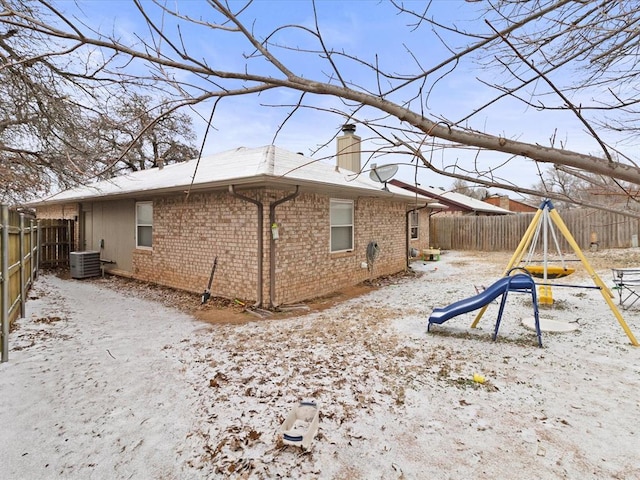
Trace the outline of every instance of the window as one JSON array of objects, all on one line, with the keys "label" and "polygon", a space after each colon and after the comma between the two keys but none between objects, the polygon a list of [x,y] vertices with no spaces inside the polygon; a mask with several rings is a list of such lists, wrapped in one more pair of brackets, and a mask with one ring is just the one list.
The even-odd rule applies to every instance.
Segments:
[{"label": "window", "polygon": [[415,240],[419,238],[419,211],[412,211],[409,215],[409,219],[410,239]]},{"label": "window", "polygon": [[136,247],[151,248],[152,244],[153,216],[153,207],[152,202],[138,202],[136,205]]},{"label": "window", "polygon": [[354,205],[352,200],[338,200],[330,199],[330,252],[336,252],[353,250],[353,235],[354,231],[353,222],[353,217]]}]

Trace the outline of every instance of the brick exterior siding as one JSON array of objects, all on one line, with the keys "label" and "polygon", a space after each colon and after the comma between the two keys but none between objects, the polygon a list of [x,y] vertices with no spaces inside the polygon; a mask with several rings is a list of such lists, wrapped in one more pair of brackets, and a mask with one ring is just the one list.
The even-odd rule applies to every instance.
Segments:
[{"label": "brick exterior siding", "polygon": [[214,295],[231,298],[256,299],[257,255],[256,206],[234,198],[227,193],[206,194],[192,194],[186,202],[183,196],[160,197],[153,200],[153,249],[135,249],[133,260],[133,274],[135,278],[194,292],[201,292],[206,286],[215,257],[219,257],[212,291]]},{"label": "brick exterior siding", "polygon": [[[274,212],[280,238],[273,241],[275,261],[275,288],[271,299],[271,226],[269,222],[269,205],[292,192],[261,188],[239,192],[263,203],[263,278],[261,294],[264,306],[293,303],[325,295],[368,279],[403,271],[406,266],[406,202],[368,197],[352,198],[354,205],[354,251],[330,253],[330,198],[351,199],[347,196],[303,192],[294,199],[279,204]],[[253,302],[257,300],[258,255],[257,206],[225,191],[191,194],[186,201],[183,195],[160,196],[153,198],[153,249],[136,248],[132,251],[132,272],[115,271],[134,278],[184,290],[201,293],[207,284],[214,258],[219,258],[212,288],[213,295]],[[66,206],[38,207],[38,218],[76,218],[79,206],[74,203],[75,211]],[[419,249],[428,248],[428,212],[424,209],[420,214],[419,239],[411,241],[410,246]],[[380,250],[371,270],[361,267],[367,261],[366,250],[370,241],[378,242]],[[113,244],[113,239],[108,238],[111,229],[103,229],[106,244]],[[111,202],[102,202],[105,213]],[[95,216],[92,221],[97,222],[99,217]]]},{"label": "brick exterior siding", "polygon": [[[356,284],[370,278],[398,272],[406,268],[405,241],[405,204],[370,198],[359,198],[354,200],[354,250],[350,252],[331,253],[329,242],[330,229],[329,212],[330,197],[316,194],[301,194],[298,198],[280,205],[276,211],[276,220],[278,224],[280,238],[276,242],[276,303],[290,303],[327,294],[342,288]],[[366,250],[369,241],[376,241],[381,249],[375,261],[371,272],[360,265],[366,261]]]},{"label": "brick exterior siding", "polygon": [[37,207],[37,219],[54,219],[77,220],[79,213],[79,206],[76,202],[71,204],[49,205]]},{"label": "brick exterior siding", "polygon": [[429,242],[429,231],[430,209],[423,209],[418,211],[419,218],[418,223],[418,238],[410,240],[409,248],[414,248],[420,251],[423,249],[429,248],[432,246]]},{"label": "brick exterior siding", "polygon": [[489,204],[508,210],[512,212],[521,213],[533,213],[537,211],[537,207],[531,206],[515,200],[511,199],[505,195],[495,196],[484,199],[483,201]]},{"label": "brick exterior siding", "polygon": [[[193,194],[186,203],[183,196],[154,198],[153,250],[137,249],[133,255],[133,277],[199,293],[206,285],[214,258],[218,255],[218,264],[212,289],[213,295],[257,301],[258,250],[257,231],[257,206],[226,193]],[[402,271],[406,267],[405,218],[405,203],[371,198],[354,199],[355,240],[353,252],[330,253],[329,196],[302,192],[298,197],[278,205],[275,216],[280,238],[275,241],[275,304],[293,303],[327,294],[370,278]],[[270,244],[269,204],[291,193],[262,189],[241,193],[263,202],[263,302],[266,306],[270,300]],[[366,259],[366,246],[372,240],[378,242],[381,251],[371,271],[360,266]],[[428,226],[428,221],[421,221],[421,229]]]},{"label": "brick exterior siding", "polygon": [[71,220],[75,220],[75,227],[73,230],[73,245],[76,250],[80,250],[80,236],[81,234],[78,221],[79,215],[79,203],[71,203],[69,204],[39,206],[37,209],[37,219]]}]

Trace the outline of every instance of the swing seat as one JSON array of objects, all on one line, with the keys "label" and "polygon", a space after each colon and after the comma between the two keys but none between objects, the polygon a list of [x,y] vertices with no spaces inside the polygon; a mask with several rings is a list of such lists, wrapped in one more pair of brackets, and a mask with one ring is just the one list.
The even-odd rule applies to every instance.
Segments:
[{"label": "swing seat", "polygon": [[[547,279],[555,279],[564,277],[569,275],[575,272],[575,269],[570,267],[556,266],[547,266]],[[527,272],[531,275],[537,278],[544,278],[544,265],[528,265],[524,267]]]}]

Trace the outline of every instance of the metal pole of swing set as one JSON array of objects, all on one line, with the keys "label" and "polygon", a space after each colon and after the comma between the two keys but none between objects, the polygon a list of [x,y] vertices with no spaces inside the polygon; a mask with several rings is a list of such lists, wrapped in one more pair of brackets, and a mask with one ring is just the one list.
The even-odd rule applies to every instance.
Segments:
[{"label": "metal pole of swing set", "polygon": [[1,346],[2,350],[1,355],[0,362],[8,362],[8,356],[9,319],[8,317],[9,305],[9,277],[8,272],[9,254],[8,234],[9,226],[9,213],[7,205],[1,205],[1,228],[2,242],[1,240],[2,252],[0,262],[1,266],[0,279],[1,280],[2,306],[0,314],[1,320],[1,327],[2,335]]},{"label": "metal pole of swing set", "polygon": [[548,280],[548,274],[547,276],[548,268],[548,237],[549,215],[549,211],[547,206],[545,205],[543,212],[543,248],[543,280],[546,284]]}]

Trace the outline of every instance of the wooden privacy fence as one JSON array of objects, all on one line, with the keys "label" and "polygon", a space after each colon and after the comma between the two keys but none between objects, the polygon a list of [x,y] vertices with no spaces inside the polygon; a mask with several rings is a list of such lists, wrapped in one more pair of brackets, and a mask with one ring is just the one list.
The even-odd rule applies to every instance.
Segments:
[{"label": "wooden privacy fence", "polygon": [[[460,216],[446,215],[430,217],[430,246],[437,248],[455,250],[496,251],[515,251],[534,215],[533,213],[498,216]],[[584,249],[590,248],[593,242],[600,249],[637,247],[640,230],[640,220],[613,213],[590,209],[572,209],[572,210],[557,211],[580,247]],[[563,252],[570,251],[570,247],[558,230],[554,227],[559,244]],[[550,248],[556,248],[551,244]]]},{"label": "wooden privacy fence", "polygon": [[41,268],[52,267],[66,267],[69,263],[69,253],[74,250],[74,228],[75,224],[72,220],[52,219],[38,220],[40,254],[39,265]]},{"label": "wooden privacy fence", "polygon": [[10,211],[6,205],[2,205],[0,217],[0,289],[1,293],[0,298],[1,335],[0,340],[1,356],[0,361],[4,362],[8,361],[8,341],[10,325],[13,320],[25,314],[26,293],[30,289],[37,274],[38,266],[38,246],[37,237],[38,229],[34,219],[18,212]]}]

